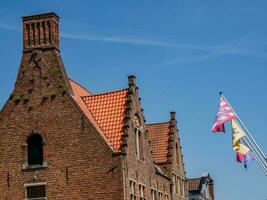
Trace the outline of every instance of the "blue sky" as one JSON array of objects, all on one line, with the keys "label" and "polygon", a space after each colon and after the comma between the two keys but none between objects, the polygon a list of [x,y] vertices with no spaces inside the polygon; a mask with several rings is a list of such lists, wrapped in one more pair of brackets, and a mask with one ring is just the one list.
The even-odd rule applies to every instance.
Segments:
[{"label": "blue sky", "polygon": [[43,2],[30,0],[26,1],[0,0],[0,51],[1,59],[0,72],[1,76],[0,81],[1,88],[0,107],[2,107],[13,88],[22,52],[21,16],[29,15],[43,12],[54,11],[61,17],[61,51],[65,66],[70,77],[87,87],[92,92],[108,91],[127,87],[127,75],[136,74],[147,122],[157,122],[169,120],[169,111],[175,110],[177,114],[186,169],[188,177],[198,176],[204,171],[208,171],[215,180],[216,200],[267,200],[267,179],[255,162],[250,165],[247,172],[235,160],[235,155],[231,147],[231,137],[228,126],[228,133],[212,135],[210,131],[218,104],[219,97],[218,92],[222,90],[238,114],[252,133],[263,150],[267,153],[267,130],[265,126],[267,109],[267,65],[267,1],[253,0],[204,0],[138,0],[134,1],[120,0],[105,1],[101,0],[75,1],[64,1],[48,0]]}]

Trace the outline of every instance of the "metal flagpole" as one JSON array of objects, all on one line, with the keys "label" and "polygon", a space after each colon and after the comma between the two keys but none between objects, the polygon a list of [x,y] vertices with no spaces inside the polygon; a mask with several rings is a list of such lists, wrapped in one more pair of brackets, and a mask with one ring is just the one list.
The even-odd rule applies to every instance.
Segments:
[{"label": "metal flagpole", "polygon": [[[235,115],[240,123],[247,133],[247,134],[249,137],[247,139],[250,144],[256,152],[253,151],[252,152],[254,156],[260,166],[261,165],[265,165],[260,168],[264,167],[265,174],[267,175],[266,170],[267,172],[267,162],[266,157],[265,155],[256,142],[248,130],[245,126],[244,124],[235,112],[234,110],[229,103],[225,97],[222,92],[218,93],[223,97],[226,102],[232,110]],[[260,164],[258,159],[262,160],[261,161],[261,164]],[[257,155],[258,156],[254,155],[254,154],[256,153]]]}]

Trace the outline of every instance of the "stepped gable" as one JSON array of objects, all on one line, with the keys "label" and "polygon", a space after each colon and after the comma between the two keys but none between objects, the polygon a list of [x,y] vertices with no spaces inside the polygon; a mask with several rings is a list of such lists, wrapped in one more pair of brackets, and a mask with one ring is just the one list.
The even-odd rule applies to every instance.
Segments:
[{"label": "stepped gable", "polygon": [[168,157],[167,158],[168,152],[168,143],[170,128],[170,122],[162,122],[164,123],[147,124],[146,127],[148,131],[149,140],[151,141],[151,145],[153,153],[153,156],[155,163],[159,164],[163,164],[167,163]]}]

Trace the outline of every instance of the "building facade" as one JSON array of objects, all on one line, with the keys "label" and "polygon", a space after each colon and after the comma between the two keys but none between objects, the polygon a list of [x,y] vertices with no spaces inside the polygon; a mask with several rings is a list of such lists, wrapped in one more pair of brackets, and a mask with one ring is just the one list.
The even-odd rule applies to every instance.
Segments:
[{"label": "building facade", "polygon": [[147,124],[144,117],[135,76],[128,76],[128,88],[99,94],[94,94],[73,80],[68,77],[60,53],[59,18],[54,12],[36,15],[23,17],[23,52],[15,86],[9,98],[0,113],[0,171],[1,175],[0,184],[0,200],[7,200],[36,199],[41,200],[48,199],[59,200],[66,199],[89,200],[93,199],[110,200],[183,200],[188,199],[188,190],[178,130],[174,111],[170,113],[170,119],[166,122],[154,124]]},{"label": "building facade", "polygon": [[213,200],[215,199],[214,192],[214,183],[212,179],[209,174],[209,173],[206,172],[201,175],[202,176],[198,178],[188,179],[188,184],[189,200]]}]

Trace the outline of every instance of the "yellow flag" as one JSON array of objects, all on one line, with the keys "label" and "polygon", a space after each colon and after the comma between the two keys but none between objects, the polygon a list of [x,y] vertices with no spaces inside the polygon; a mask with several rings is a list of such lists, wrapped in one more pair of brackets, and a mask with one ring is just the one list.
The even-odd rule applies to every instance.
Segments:
[{"label": "yellow flag", "polygon": [[239,150],[238,148],[237,152],[242,154],[245,155],[250,151],[250,148],[244,144],[240,143],[239,144]]},{"label": "yellow flag", "polygon": [[246,151],[244,145],[240,144],[239,140],[246,135],[244,131],[240,127],[234,118],[232,121],[232,130],[233,144],[233,148],[236,152],[237,151],[242,149],[242,152]]}]

